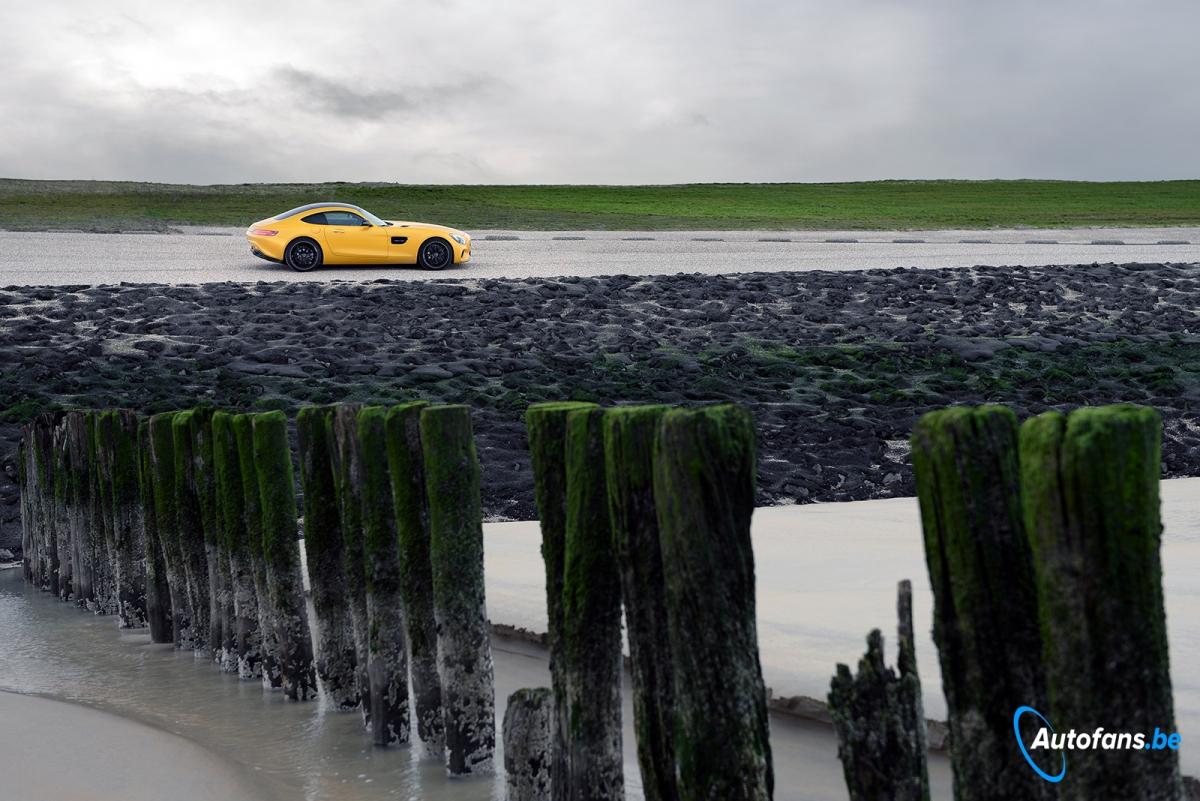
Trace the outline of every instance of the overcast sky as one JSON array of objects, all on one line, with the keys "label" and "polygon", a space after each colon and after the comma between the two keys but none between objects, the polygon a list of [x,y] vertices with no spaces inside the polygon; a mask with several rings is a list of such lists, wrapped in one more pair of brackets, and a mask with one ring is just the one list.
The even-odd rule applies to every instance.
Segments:
[{"label": "overcast sky", "polygon": [[320,180],[487,183],[661,183],[715,181],[819,181],[894,178],[1008,178],[1147,179],[1200,177],[1200,3],[1195,0],[1052,0],[989,2],[970,0],[520,0],[208,2],[58,0],[0,5],[0,177],[126,179],[204,183]]}]

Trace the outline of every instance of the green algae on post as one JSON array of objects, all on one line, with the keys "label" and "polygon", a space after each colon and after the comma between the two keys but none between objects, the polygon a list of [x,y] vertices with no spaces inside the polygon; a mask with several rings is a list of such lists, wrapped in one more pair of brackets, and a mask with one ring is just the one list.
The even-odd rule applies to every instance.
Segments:
[{"label": "green algae on post", "polygon": [[214,479],[218,511],[221,517],[220,535],[229,573],[228,590],[233,611],[227,623],[226,668],[246,680],[261,677],[261,635],[259,625],[258,602],[255,588],[245,514],[245,501],[238,450],[232,414],[218,410],[212,417],[213,459]]},{"label": "green algae on post", "polygon": [[253,414],[238,414],[232,418],[232,428],[237,447],[239,472],[242,486],[246,552],[249,559],[258,610],[258,626],[262,650],[259,668],[264,690],[282,690],[281,657],[277,618],[270,596],[267,565],[263,549],[261,498],[257,469],[254,456]]},{"label": "green algae on post", "polygon": [[208,563],[200,487],[197,477],[198,457],[196,451],[195,432],[204,421],[195,419],[198,413],[194,410],[177,412],[172,421],[174,461],[176,528],[185,572],[189,605],[192,615],[193,648],[199,654],[211,656],[211,602]]},{"label": "green algae on post", "polygon": [[493,666],[485,597],[482,518],[479,485],[480,471],[468,407],[460,405],[430,406],[421,411],[420,424],[430,516],[430,548],[438,642],[439,669],[446,720],[446,764],[449,775],[488,774],[494,771],[495,726]]},{"label": "green algae on post", "polygon": [[360,410],[358,416],[358,434],[361,458],[361,492],[363,503],[363,547],[369,633],[368,650],[373,742],[377,745],[406,744],[410,738],[409,677],[403,602],[401,592],[401,567],[386,443],[386,409],[378,406],[369,406]]},{"label": "green algae on post", "polygon": [[[1090,732],[1103,725],[1108,731],[1174,732],[1175,724],[1162,581],[1159,487],[1161,421],[1156,411],[1141,406],[1119,405],[1079,409],[1066,416],[1053,411],[1026,421],[1020,431],[1021,484],[1026,528],[1034,557],[1051,719]],[[1061,797],[1070,801],[1117,798],[1145,801],[1183,798],[1177,750],[1143,750],[1097,749],[1071,759],[1068,778],[1061,785]]]},{"label": "green algae on post", "polygon": [[934,599],[934,639],[937,644],[948,711],[956,800],[967,801],[1000,798],[1041,799],[1051,797],[1054,787],[1032,771],[1013,769],[1013,711],[1024,704],[1044,710],[1045,688],[1032,557],[1023,527],[1016,415],[1000,406],[955,407],[926,414],[917,423],[912,436],[912,456],[925,543],[925,553]]},{"label": "green algae on post", "polygon": [[339,710],[354,710],[359,704],[355,644],[345,597],[346,583],[341,524],[333,472],[333,462],[327,430],[332,407],[309,407],[301,408],[296,419],[300,472],[304,503],[304,544],[317,636],[315,643],[316,668],[324,689]]},{"label": "green algae on post", "polygon": [[214,660],[227,672],[237,672],[237,659],[230,656],[232,625],[232,597],[229,591],[230,575],[228,557],[224,547],[222,529],[223,523],[218,507],[213,460],[212,408],[199,407],[193,410],[191,421],[194,467],[194,484],[199,506],[204,539],[209,605],[209,643]]},{"label": "green algae on post", "polygon": [[400,584],[407,633],[414,708],[418,734],[428,753],[441,757],[445,743],[445,723],[437,664],[437,628],[434,614],[432,569],[430,561],[429,516],[420,428],[420,413],[428,404],[422,400],[395,406],[388,410],[386,421],[386,438],[400,556]]},{"label": "green algae on post", "polygon": [[176,460],[174,446],[174,419],[178,412],[166,412],[151,416],[149,423],[150,465],[152,474],[153,500],[156,525],[162,547],[172,610],[172,628],[175,648],[190,650],[194,648],[195,632],[191,602],[186,573],[186,561],[179,534],[176,486]]},{"label": "green algae on post", "polygon": [[563,665],[562,607],[566,520],[566,479],[565,454],[566,416],[574,410],[598,408],[596,403],[561,401],[535,404],[528,408],[525,415],[534,480],[535,498],[542,537],[541,552],[545,566],[551,682],[554,698],[552,765],[552,778],[565,787],[566,774],[568,715],[566,688],[562,673]]},{"label": "green algae on post", "polygon": [[725,801],[769,801],[774,783],[765,689],[760,666],[755,617],[755,577],[749,526],[754,505],[756,431],[750,413],[736,405],[719,405],[693,410],[671,409],[663,415],[654,447],[654,500],[658,514],[675,685],[676,728],[674,737],[679,793],[685,799],[721,799]]},{"label": "green algae on post", "polygon": [[668,406],[653,405],[607,409],[603,420],[605,473],[613,546],[618,561],[630,652],[634,721],[638,757],[646,801],[678,801],[673,736],[674,724],[674,691],[663,567],[653,485],[653,447],[659,423]]},{"label": "green algae on post", "polygon": [[100,414],[100,425],[106,433],[101,439],[106,451],[101,457],[108,470],[107,482],[111,504],[113,543],[114,587],[120,628],[141,628],[146,626],[146,574],[144,537],[145,529],[141,514],[138,475],[137,440],[138,416],[130,410],[107,410]]},{"label": "green algae on post", "polygon": [[503,722],[504,762],[507,801],[551,801],[551,765],[553,697],[551,688],[522,688],[509,695]]},{"label": "green algae on post", "polygon": [[268,585],[279,642],[279,657],[283,691],[288,700],[301,701],[316,697],[316,679],[300,567],[294,480],[291,453],[288,441],[287,418],[280,412],[269,412],[253,416],[253,456],[258,478],[263,549]]},{"label": "green algae on post", "polygon": [[155,512],[154,475],[150,454],[151,445],[149,420],[143,419],[139,422],[137,434],[137,455],[139,475],[139,493],[144,531],[143,541],[146,582],[146,605],[147,621],[152,643],[173,643],[171,600],[165,558]]},{"label": "green algae on post", "polygon": [[362,464],[358,438],[357,417],[360,406],[355,404],[341,404],[334,407],[331,415],[326,418],[326,433],[333,463],[335,491],[343,540],[342,552],[345,580],[344,593],[346,598],[355,650],[356,680],[364,726],[371,727],[370,677],[368,673],[370,632],[368,623],[363,542],[363,501],[361,491]]}]

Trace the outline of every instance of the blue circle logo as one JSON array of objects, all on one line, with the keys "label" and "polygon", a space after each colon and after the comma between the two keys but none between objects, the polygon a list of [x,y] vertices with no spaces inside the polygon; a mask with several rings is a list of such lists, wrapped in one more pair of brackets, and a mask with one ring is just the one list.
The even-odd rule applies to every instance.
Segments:
[{"label": "blue circle logo", "polygon": [[1067,766],[1065,753],[1061,754],[1062,767],[1059,773],[1052,775],[1041,769],[1032,759],[1021,736],[1020,727],[1020,718],[1027,713],[1035,714],[1053,733],[1055,727],[1039,712],[1030,706],[1021,706],[1014,712],[1013,723],[1014,734],[1022,755],[1033,770],[1043,779],[1051,783],[1060,783],[1065,776]]}]

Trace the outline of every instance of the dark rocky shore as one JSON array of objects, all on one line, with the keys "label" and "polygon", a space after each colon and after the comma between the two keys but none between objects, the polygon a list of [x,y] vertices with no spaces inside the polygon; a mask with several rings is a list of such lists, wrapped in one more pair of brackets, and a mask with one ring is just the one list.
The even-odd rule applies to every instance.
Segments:
[{"label": "dark rocky shore", "polygon": [[1051,408],[1126,401],[1153,405],[1165,416],[1164,469],[1167,476],[1200,474],[1200,263],[901,270],[472,281],[7,287],[0,292],[0,450],[0,548],[13,541],[17,525],[15,454],[19,423],[46,406],[129,407],[148,413],[208,403],[237,410],[295,409],[303,404],[354,401],[391,403],[416,398],[472,404],[483,469],[485,513],[492,517],[533,517],[532,482],[522,414],[530,403],[551,399],[684,403],[735,400],[751,407],[759,429],[759,504],[845,500],[913,494],[907,440],[916,417],[931,409],[959,403],[1004,402],[1025,416]]}]

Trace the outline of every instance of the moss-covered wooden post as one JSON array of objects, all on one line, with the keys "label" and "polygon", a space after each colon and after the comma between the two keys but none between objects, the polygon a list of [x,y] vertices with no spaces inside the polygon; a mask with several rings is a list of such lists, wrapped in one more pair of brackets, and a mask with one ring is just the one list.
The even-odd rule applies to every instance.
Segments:
[{"label": "moss-covered wooden post", "polygon": [[926,559],[934,597],[934,638],[938,647],[949,720],[956,801],[1051,798],[1054,787],[1033,772],[1013,747],[1013,712],[1023,704],[1044,709],[1045,691],[1033,566],[1022,518],[1016,418],[1007,408],[993,406],[951,408],[927,414],[918,421],[912,437],[913,462],[924,534]]},{"label": "moss-covered wooden post", "polygon": [[282,412],[269,412],[253,416],[253,451],[261,501],[261,522],[268,588],[275,617],[279,648],[280,668],[285,696],[291,700],[307,700],[316,696],[316,680],[311,639],[308,625],[298,548],[296,503],[291,453],[288,440],[287,419]]},{"label": "moss-covered wooden post", "polygon": [[72,600],[74,587],[73,568],[73,552],[75,548],[75,532],[76,504],[74,496],[74,463],[77,458],[71,447],[69,432],[70,412],[57,424],[54,433],[56,543],[58,567],[58,598],[66,603]]},{"label": "moss-covered wooden post", "polygon": [[370,727],[372,703],[370,698],[369,657],[369,634],[363,542],[362,464],[357,422],[360,406],[356,404],[342,404],[334,407],[327,421],[327,437],[330,445],[343,546],[344,595],[350,619],[355,651],[357,683],[364,725]]},{"label": "moss-covered wooden post", "polygon": [[734,405],[718,405],[695,410],[672,409],[663,415],[655,445],[654,486],[667,597],[668,623],[674,670],[676,715],[675,746],[679,794],[684,799],[722,799],[726,801],[763,801],[771,798],[774,784],[765,690],[761,672],[756,630],[754,561],[750,535],[750,522],[755,500],[755,429],[749,412]]},{"label": "moss-covered wooden post", "polygon": [[137,416],[131,410],[113,410],[102,411],[98,417],[99,439],[102,449],[99,458],[107,490],[106,495],[111,507],[114,584],[120,628],[140,628],[146,626],[146,585],[143,536],[144,532],[140,509],[137,448]]},{"label": "moss-covered wooden post", "polygon": [[851,801],[930,801],[926,756],[926,731],[920,682],[916,668],[911,609],[911,582],[902,581],[898,590],[899,648],[898,671],[885,666],[882,634],[877,628],[867,636],[868,648],[854,675],[846,664],[839,664],[831,685],[828,706],[839,742],[838,751]]},{"label": "moss-covered wooden post", "polygon": [[399,545],[401,591],[405,613],[414,709],[418,734],[428,753],[442,757],[445,741],[445,724],[440,681],[437,666],[437,631],[433,602],[433,580],[430,556],[428,507],[420,429],[420,413],[427,403],[418,401],[399,405],[388,410],[386,421],[386,438]]},{"label": "moss-covered wooden post", "polygon": [[386,409],[370,405],[359,411],[358,434],[362,459],[363,539],[369,632],[369,657],[368,670],[372,708],[372,732],[375,745],[408,744],[410,737],[410,716],[408,686],[408,664],[401,583],[401,567],[386,443]]},{"label": "moss-covered wooden post", "polygon": [[185,572],[189,605],[192,615],[193,650],[198,654],[211,656],[211,595],[209,589],[209,576],[200,487],[197,482],[197,460],[194,431],[205,422],[203,418],[196,420],[197,410],[176,412],[172,421],[174,461],[176,530]]},{"label": "moss-covered wooden post", "polygon": [[214,478],[222,524],[220,532],[229,566],[229,591],[233,608],[227,634],[227,659],[240,678],[250,680],[261,676],[261,635],[259,629],[258,599],[256,594],[245,513],[245,501],[238,450],[232,414],[218,410],[213,414],[212,421]]},{"label": "moss-covered wooden post", "polygon": [[254,453],[253,414],[238,414],[232,418],[232,429],[237,446],[239,468],[243,497],[243,516],[245,525],[244,546],[250,565],[258,611],[258,627],[261,649],[259,668],[264,689],[281,690],[283,685],[281,670],[280,644],[274,609],[271,602],[264,554],[260,488]]},{"label": "moss-covered wooden post", "polygon": [[22,567],[23,577],[26,583],[32,583],[31,559],[32,555],[31,534],[36,523],[33,498],[33,488],[30,479],[28,424],[22,426],[17,448],[17,471],[19,494],[19,505],[22,545]]},{"label": "moss-covered wooden post", "polygon": [[151,641],[155,643],[173,643],[171,597],[164,551],[158,527],[155,505],[154,471],[151,456],[151,436],[149,419],[144,419],[139,422],[137,434],[137,456],[139,475],[139,494],[144,533],[143,537],[145,574],[147,624],[150,631]]},{"label": "moss-covered wooden post", "polygon": [[[1160,501],[1159,496],[1161,420],[1150,408],[1122,405],[1075,410],[1069,417],[1051,412],[1026,421],[1020,432],[1021,480],[1026,526],[1033,552],[1040,602],[1050,719],[1056,727],[1092,732],[1103,726],[1107,732],[1175,732],[1175,724],[1162,586]],[[1175,801],[1183,796],[1177,750],[1167,748],[1140,751],[1100,748],[1068,755],[1069,773],[1061,786],[1062,798],[1076,801],[1115,797],[1135,801]]]},{"label": "moss-covered wooden post", "polygon": [[565,557],[566,507],[566,470],[565,461],[566,415],[575,410],[598,408],[594,403],[564,401],[534,404],[525,412],[534,480],[535,498],[542,538],[541,550],[546,574],[546,584],[551,683],[554,696],[554,712],[552,722],[553,739],[551,774],[561,787],[566,787],[568,711],[566,686],[563,679],[562,632],[563,572]]},{"label": "moss-covered wooden post", "polygon": [[551,688],[522,688],[510,695],[507,702],[503,725],[504,760],[507,801],[551,801],[551,767],[553,696]]},{"label": "moss-covered wooden post", "polygon": [[298,437],[301,483],[303,489],[305,530],[304,543],[317,636],[315,643],[316,668],[326,693],[338,710],[356,710],[360,702],[356,669],[356,654],[347,599],[342,535],[328,431],[332,407],[305,407],[299,411],[296,422]]},{"label": "moss-covered wooden post", "polygon": [[494,772],[495,725],[494,675],[485,598],[480,470],[474,441],[469,407],[458,405],[430,406],[421,411],[420,428],[425,465],[430,518],[430,547],[434,594],[434,609],[438,627],[438,661],[446,723],[446,762],[449,775],[485,774]]},{"label": "moss-covered wooden post", "polygon": [[607,410],[604,419],[605,476],[614,549],[618,561],[630,652],[635,735],[644,791],[647,801],[678,801],[674,752],[674,693],[664,577],[658,523],[653,491],[653,448],[657,430],[667,406],[637,406]]},{"label": "moss-covered wooden post", "polygon": [[188,587],[186,561],[179,537],[174,444],[174,420],[176,412],[154,414],[149,420],[150,465],[152,474],[153,500],[156,526],[162,547],[172,610],[172,627],[175,646],[181,649],[193,650],[195,637],[190,593]]},{"label": "moss-covered wooden post", "polygon": [[604,410],[597,408],[571,411],[566,418],[565,460],[567,493],[562,612],[563,676],[567,692],[567,774],[564,798],[598,801],[624,799],[621,717],[621,607],[620,580],[609,517],[603,433]]},{"label": "moss-covered wooden post", "polygon": [[62,424],[66,432],[69,466],[69,534],[71,542],[71,594],[76,605],[85,607],[92,598],[93,587],[90,562],[91,522],[90,518],[92,481],[90,474],[92,466],[89,462],[89,429],[86,412],[77,411],[66,414]]},{"label": "moss-covered wooden post", "polygon": [[228,588],[231,582],[228,557],[224,544],[222,516],[219,509],[215,478],[212,424],[213,409],[202,407],[194,410],[191,419],[195,489],[198,500],[204,537],[204,548],[207,570],[207,587],[209,602],[209,644],[214,659],[225,672],[237,672],[237,658],[228,654],[232,647],[232,596]]},{"label": "moss-covered wooden post", "polygon": [[35,492],[35,502],[38,524],[33,536],[34,542],[35,562],[33,566],[34,584],[44,591],[58,594],[58,555],[54,505],[55,480],[54,431],[63,416],[63,412],[47,412],[38,415],[31,424],[31,453]]}]

